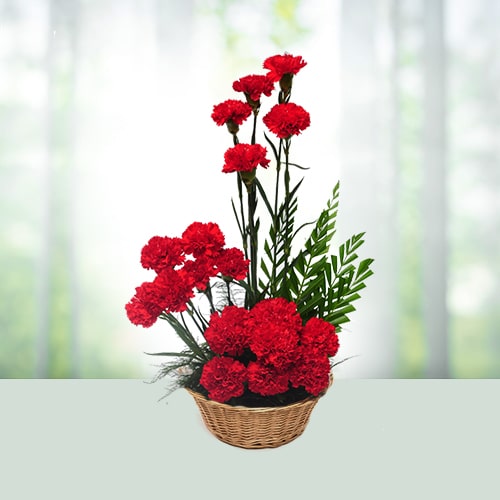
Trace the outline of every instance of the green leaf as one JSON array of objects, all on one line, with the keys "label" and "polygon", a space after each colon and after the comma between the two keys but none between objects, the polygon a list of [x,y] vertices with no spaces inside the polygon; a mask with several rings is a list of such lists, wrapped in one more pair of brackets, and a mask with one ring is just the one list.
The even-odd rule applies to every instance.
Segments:
[{"label": "green leaf", "polygon": [[[282,296],[295,302],[298,310],[304,320],[314,316],[321,317],[337,326],[349,321],[349,314],[355,311],[354,302],[360,298],[359,292],[366,287],[365,280],[373,274],[371,267],[373,259],[360,260],[357,251],[363,245],[365,232],[354,235],[338,247],[337,255],[329,255],[332,240],[336,231],[336,219],[338,210],[339,182],[335,186],[326,206],[316,221],[303,224],[294,231],[294,218],[298,207],[297,192],[303,180],[299,181],[285,198],[277,209],[264,244],[264,257],[261,261],[261,268],[265,279],[260,279],[259,284],[262,288],[261,296]],[[307,226],[312,226],[310,234],[295,257],[290,256],[292,242],[298,233]]]},{"label": "green leaf", "polygon": [[[265,259],[261,259],[261,268],[266,276],[268,282],[263,284],[265,288],[271,296],[279,296],[289,297],[290,291],[290,287],[287,282],[290,257],[290,253],[296,232],[294,229],[294,219],[298,206],[298,200],[297,193],[304,179],[301,179],[290,191],[280,205],[269,229],[269,236],[264,243]],[[267,259],[267,263],[263,262]]]},{"label": "green leaf", "polygon": [[[179,337],[196,357],[201,360],[206,360],[206,354],[203,350],[199,345],[187,327],[182,324],[172,313],[159,315],[161,318],[166,320],[172,327],[175,331]],[[182,312],[180,315],[181,319],[183,319]]]},{"label": "green leaf", "polygon": [[341,308],[339,308],[334,311],[336,315],[337,314],[346,315],[351,312],[353,312],[355,311],[355,307],[353,305],[349,304]]},{"label": "green leaf", "polygon": [[267,197],[267,195],[259,180],[255,177],[254,181],[261,196],[266,206],[266,207],[272,218],[274,217],[274,213],[272,208]]},{"label": "green leaf", "polygon": [[245,236],[244,235],[244,232],[235,206],[234,201],[235,200],[231,199],[231,203],[233,211],[237,224],[241,237]]},{"label": "green leaf", "polygon": [[275,158],[277,162],[279,159],[279,157],[278,152],[274,144],[270,139],[264,131],[264,136],[266,140],[271,147]]},{"label": "green leaf", "polygon": [[151,356],[161,356],[178,357],[182,357],[193,358],[197,357],[193,354],[188,352],[170,352],[150,353],[144,352],[144,354]]},{"label": "green leaf", "polygon": [[295,163],[289,162],[288,164],[291,166],[295,167],[301,170],[308,170],[311,168],[307,167],[303,167]]},{"label": "green leaf", "polygon": [[357,277],[364,274],[367,271],[371,273],[370,275],[374,273],[370,269],[369,271],[369,267],[374,261],[375,260],[370,258],[362,261],[360,263],[358,267],[357,273]]},{"label": "green leaf", "polygon": [[345,249],[345,245],[341,245],[339,248],[339,256],[342,267],[344,265]]},{"label": "green leaf", "polygon": [[338,205],[339,183],[337,183],[333,190],[330,200],[327,203],[327,207],[321,213],[304,245],[304,250],[301,251],[293,261],[290,271],[290,278],[299,279],[299,288],[294,294],[293,299],[299,306],[304,313],[313,305],[311,304],[304,306],[301,304],[310,294],[310,283],[316,284],[316,276],[323,274],[325,269],[328,265],[324,255],[328,253],[331,240],[335,232],[335,225]]}]

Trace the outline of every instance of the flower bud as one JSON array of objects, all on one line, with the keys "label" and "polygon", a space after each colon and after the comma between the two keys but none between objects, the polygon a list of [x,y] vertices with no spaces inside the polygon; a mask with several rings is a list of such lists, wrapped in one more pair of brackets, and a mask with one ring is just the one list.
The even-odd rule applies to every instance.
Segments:
[{"label": "flower bud", "polygon": [[284,73],[279,82],[280,87],[284,94],[286,95],[290,93],[292,86],[293,77],[293,73]]},{"label": "flower bud", "polygon": [[249,94],[245,94],[247,103],[252,107],[253,112],[255,115],[258,114],[261,104],[260,99],[256,101],[251,98]]},{"label": "flower bud", "polygon": [[226,125],[229,132],[230,133],[234,135],[238,133],[239,129],[239,125],[232,120],[231,119],[226,122]]},{"label": "flower bud", "polygon": [[252,169],[254,170],[248,171],[240,171],[239,173],[241,177],[242,180],[247,188],[251,186],[256,176],[256,168]]}]

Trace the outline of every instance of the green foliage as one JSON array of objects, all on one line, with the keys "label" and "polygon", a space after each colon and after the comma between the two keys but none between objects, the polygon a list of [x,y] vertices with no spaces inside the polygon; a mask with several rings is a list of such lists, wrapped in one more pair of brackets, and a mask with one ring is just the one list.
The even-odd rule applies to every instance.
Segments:
[{"label": "green foliage", "polygon": [[264,244],[264,250],[267,261],[266,265],[266,259],[261,259],[261,268],[264,274],[267,279],[267,283],[261,280],[259,284],[262,289],[261,296],[287,296],[287,288],[288,261],[290,257],[291,249],[294,236],[294,221],[298,206],[297,192],[302,182],[302,179],[290,192],[285,198],[278,211],[273,217],[273,222],[270,228],[269,237]]},{"label": "green foliage", "polygon": [[330,262],[331,266],[325,266],[325,280],[321,289],[324,298],[324,302],[319,304],[317,315],[334,324],[339,325],[349,321],[348,314],[355,311],[355,307],[351,303],[360,298],[359,291],[366,287],[364,281],[374,273],[369,267],[373,262],[372,258],[364,259],[356,265],[353,263],[358,260],[358,256],[354,251],[365,242],[362,238],[365,233],[361,233],[354,236],[339,247],[339,256],[332,256]]},{"label": "green foliage", "polygon": [[330,247],[330,243],[335,233],[335,225],[337,212],[339,191],[339,183],[337,183],[334,189],[330,200],[328,201],[326,209],[323,210],[304,246],[292,263],[287,284],[291,292],[290,299],[295,301],[299,307],[299,311],[306,315],[311,309],[319,298],[315,292],[322,279],[327,263],[327,255]]},{"label": "green foliage", "polygon": [[301,251],[288,263],[288,259],[293,240],[298,231],[294,231],[294,216],[297,210],[297,193],[301,183],[300,181],[284,200],[270,229],[269,236],[264,245],[264,249],[268,264],[262,259],[262,269],[268,283],[260,282],[263,292],[269,296],[280,296],[296,303],[299,312],[304,320],[314,317],[319,317],[337,326],[349,321],[349,316],[355,309],[352,303],[361,297],[359,293],[365,286],[365,280],[374,273],[370,268],[374,259],[366,259],[359,261],[357,250],[362,246],[364,233],[356,234],[339,246],[337,255],[329,255],[332,239],[335,235],[336,219],[338,211],[339,183],[335,185],[330,199],[317,220]]},{"label": "green foliage", "polygon": [[[174,314],[171,313],[167,314],[162,314],[159,318],[166,320],[174,330],[178,336],[185,344],[189,350],[184,353],[176,353],[183,358],[185,358],[187,353],[191,353],[191,359],[200,361],[201,362],[206,362],[209,358],[206,351],[203,346],[199,344],[191,332],[182,315],[181,315],[179,320]],[[203,317],[199,314],[199,321],[203,321],[204,328],[206,326],[206,322]],[[203,331],[203,327],[196,320],[195,323],[200,330]],[[161,353],[158,355],[167,356],[172,356],[172,353]]]}]

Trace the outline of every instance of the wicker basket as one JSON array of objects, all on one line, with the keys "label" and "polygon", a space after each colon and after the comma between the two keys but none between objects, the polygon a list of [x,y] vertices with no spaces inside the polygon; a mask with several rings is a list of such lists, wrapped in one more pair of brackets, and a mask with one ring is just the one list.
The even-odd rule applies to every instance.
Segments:
[{"label": "wicker basket", "polygon": [[196,402],[204,422],[209,431],[220,440],[228,444],[246,449],[275,448],[288,443],[300,436],[305,430],[311,413],[321,396],[313,397],[282,407],[263,407],[253,408],[241,406],[233,406],[216,402],[209,399],[197,392],[187,389]]}]

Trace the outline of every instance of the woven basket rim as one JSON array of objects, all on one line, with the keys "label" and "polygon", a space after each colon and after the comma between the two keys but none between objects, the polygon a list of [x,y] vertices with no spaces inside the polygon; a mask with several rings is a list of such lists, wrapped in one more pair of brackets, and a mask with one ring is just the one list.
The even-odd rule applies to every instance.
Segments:
[{"label": "woven basket rim", "polygon": [[199,392],[187,387],[184,388],[195,398],[200,399],[212,405],[229,410],[235,409],[240,410],[245,410],[253,412],[271,412],[281,408],[292,408],[306,404],[312,401],[317,400],[326,394],[326,393],[333,383],[333,375],[330,373],[330,381],[327,388],[317,396],[312,395],[308,397],[290,404],[278,406],[256,407],[250,407],[242,405],[231,405],[215,401],[208,398]]}]

